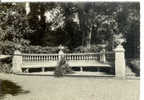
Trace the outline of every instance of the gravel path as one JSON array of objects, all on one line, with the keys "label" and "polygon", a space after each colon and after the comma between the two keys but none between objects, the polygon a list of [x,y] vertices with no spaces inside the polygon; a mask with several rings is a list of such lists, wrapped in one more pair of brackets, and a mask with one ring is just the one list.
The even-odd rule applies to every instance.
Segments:
[{"label": "gravel path", "polygon": [[28,76],[12,75],[0,74],[0,79],[6,79],[11,80],[21,86],[24,90],[28,90],[31,92],[27,94],[22,94],[15,96],[7,95],[4,100],[139,100],[139,93],[140,95],[139,89],[139,85],[140,81],[138,80],[127,80],[129,79],[124,80],[116,79],[105,78],[99,79],[101,78],[87,77],[70,77],[56,78],[52,76]]}]

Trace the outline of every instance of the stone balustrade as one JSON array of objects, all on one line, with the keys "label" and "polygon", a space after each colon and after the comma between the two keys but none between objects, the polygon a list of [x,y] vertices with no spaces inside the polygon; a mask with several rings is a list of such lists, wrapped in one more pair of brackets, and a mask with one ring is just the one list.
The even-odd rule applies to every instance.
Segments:
[{"label": "stone balustrade", "polygon": [[[125,77],[125,69],[126,71],[125,62],[125,55],[124,51],[125,52],[124,48],[120,45],[113,51],[115,52],[105,52],[105,50],[101,51],[103,52],[95,53],[63,53],[63,52],[61,49],[58,54],[27,54],[21,53],[21,52],[17,50],[15,51],[13,56],[13,60],[12,64],[13,64],[12,68],[13,72],[17,73],[18,72],[22,72],[23,65],[26,63],[30,64],[28,65],[33,64],[30,62],[37,63],[35,64],[39,63],[41,66],[45,66],[43,67],[42,67],[43,69],[46,65],[47,66],[52,66],[53,63],[52,62],[56,62],[60,61],[60,60],[63,56],[65,60],[70,62],[73,61],[77,61],[78,64],[80,60],[81,61],[85,61],[83,62],[90,61],[98,61],[103,63],[107,62],[107,55],[110,55],[109,58],[110,56],[112,57],[111,53],[112,54],[116,53],[115,54],[114,57],[116,58],[114,59],[113,59],[115,63],[115,73],[116,77]],[[51,61],[51,65],[50,64]],[[96,64],[95,66],[97,66]]]}]

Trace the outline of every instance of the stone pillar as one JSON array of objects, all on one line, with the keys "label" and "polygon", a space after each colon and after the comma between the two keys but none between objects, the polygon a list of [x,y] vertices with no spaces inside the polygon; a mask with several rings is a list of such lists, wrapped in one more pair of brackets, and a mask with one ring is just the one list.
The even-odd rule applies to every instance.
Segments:
[{"label": "stone pillar", "polygon": [[58,52],[59,56],[59,62],[62,58],[63,56],[64,58],[64,54],[63,49],[65,48],[61,45],[57,48],[59,48],[59,54]]},{"label": "stone pillar", "polygon": [[126,69],[125,56],[125,51],[122,45],[120,44],[119,44],[114,51],[115,51],[115,73],[116,77],[123,78],[125,78],[126,74]]},{"label": "stone pillar", "polygon": [[28,15],[29,14],[31,10],[30,7],[30,3],[28,2],[25,3],[25,7],[26,15]]},{"label": "stone pillar", "polygon": [[105,63],[106,61],[105,53],[105,49],[102,49],[100,59],[101,62]]},{"label": "stone pillar", "polygon": [[20,51],[18,50],[17,49],[14,53],[14,55],[12,61],[12,70],[15,74],[16,73],[22,72],[22,56]]}]

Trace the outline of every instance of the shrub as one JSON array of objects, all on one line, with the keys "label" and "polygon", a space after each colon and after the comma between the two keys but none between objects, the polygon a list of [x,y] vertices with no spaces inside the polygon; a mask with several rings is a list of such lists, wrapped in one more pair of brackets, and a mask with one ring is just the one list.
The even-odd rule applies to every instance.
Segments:
[{"label": "shrub", "polygon": [[140,59],[131,59],[127,61],[127,63],[132,70],[132,71],[136,73],[136,76],[140,76]]},{"label": "shrub", "polygon": [[12,60],[11,56],[10,58],[2,59],[0,61],[0,72],[3,73],[11,73],[12,63],[11,65]]},{"label": "shrub", "polygon": [[13,65],[5,63],[0,63],[0,72],[3,73],[11,73],[12,71],[11,70],[11,66]]},{"label": "shrub", "polygon": [[73,72],[72,68],[70,68],[70,67],[66,62],[63,66],[64,75],[65,74],[72,74]]},{"label": "shrub", "polygon": [[61,60],[55,70],[54,75],[57,77],[62,77],[64,74],[61,63]]},{"label": "shrub", "polygon": [[74,52],[84,53],[85,52],[98,52],[102,50],[102,47],[99,45],[91,45],[91,48],[88,48],[84,46],[80,46],[76,48],[75,48]]},{"label": "shrub", "polygon": [[56,68],[54,73],[56,77],[61,77],[65,75],[63,74],[69,74],[73,73],[73,72],[69,65],[67,64],[65,59],[63,57],[58,64],[58,66]]},{"label": "shrub", "polygon": [[[59,47],[53,47],[45,46],[47,47],[37,46],[29,46],[25,47],[22,51],[22,52],[29,53],[57,53],[59,51],[58,48]],[[65,46],[64,52],[69,52],[69,49],[66,47]]]}]

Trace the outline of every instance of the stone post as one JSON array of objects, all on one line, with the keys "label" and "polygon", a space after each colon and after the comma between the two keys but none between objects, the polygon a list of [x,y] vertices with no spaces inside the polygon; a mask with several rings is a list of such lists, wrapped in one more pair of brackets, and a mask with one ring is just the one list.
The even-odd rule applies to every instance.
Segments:
[{"label": "stone post", "polygon": [[14,55],[12,61],[12,70],[15,74],[16,73],[22,72],[22,56],[20,51],[18,50],[17,49],[14,53]]},{"label": "stone post", "polygon": [[29,14],[31,10],[30,7],[30,3],[28,2],[25,3],[25,7],[26,15],[28,15]]},{"label": "stone post", "polygon": [[125,51],[122,45],[120,44],[119,44],[114,51],[115,51],[115,73],[116,77],[121,78],[125,78],[126,74],[126,69],[125,56]]},{"label": "stone post", "polygon": [[100,59],[101,62],[105,63],[106,61],[105,53],[105,49],[102,49]]},{"label": "stone post", "polygon": [[59,62],[62,58],[63,56],[64,58],[64,53],[61,49],[59,52]]},{"label": "stone post", "polygon": [[59,62],[62,58],[63,56],[64,58],[64,54],[63,50],[64,48],[61,44],[58,48],[60,49],[58,55],[59,53]]}]

